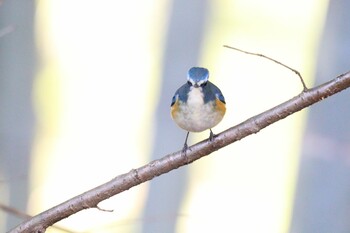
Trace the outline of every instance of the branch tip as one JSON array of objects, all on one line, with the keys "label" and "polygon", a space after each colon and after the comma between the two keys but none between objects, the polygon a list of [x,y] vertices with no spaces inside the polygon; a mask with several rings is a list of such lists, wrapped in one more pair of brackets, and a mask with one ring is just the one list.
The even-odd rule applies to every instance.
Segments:
[{"label": "branch tip", "polygon": [[100,208],[97,204],[95,208],[101,211],[106,212],[114,212],[114,210],[111,210]]}]

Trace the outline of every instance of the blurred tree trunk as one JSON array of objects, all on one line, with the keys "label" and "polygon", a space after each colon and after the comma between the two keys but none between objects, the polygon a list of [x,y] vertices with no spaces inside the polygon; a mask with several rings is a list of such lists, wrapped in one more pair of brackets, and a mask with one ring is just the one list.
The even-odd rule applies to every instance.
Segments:
[{"label": "blurred tree trunk", "polygon": [[[35,1],[25,1],[13,0],[11,1],[4,1],[0,7],[0,30],[9,27],[14,27],[13,31],[4,35],[0,39],[0,168],[1,172],[0,195],[0,201],[12,207],[25,212],[27,204],[30,157],[34,118],[33,115],[31,90],[35,73],[35,66],[34,25]],[[6,229],[10,229],[23,220],[3,213],[6,218]]]},{"label": "blurred tree trunk", "polygon": [[[295,233],[301,232],[306,233],[327,233],[331,232],[342,233],[350,232],[350,132],[350,91],[345,91],[334,97],[326,100],[323,104],[313,106],[310,110],[304,137],[299,177],[296,194],[292,224],[290,232]],[[345,0],[331,0],[330,2],[324,30],[319,49],[316,79],[317,84],[324,82],[331,77],[349,70],[350,40],[350,17],[348,13],[350,6],[350,2]]]},{"label": "blurred tree trunk", "polygon": [[[202,42],[208,2],[199,0],[193,1],[180,0],[172,2],[167,35],[164,51],[164,62],[162,76],[162,83],[158,106],[156,112],[155,130],[154,149],[151,154],[159,157],[152,157],[151,160],[157,159],[164,154],[181,149],[187,132],[180,129],[176,129],[177,126],[172,121],[170,117],[170,105],[172,97],[176,90],[178,88],[186,82],[186,73],[191,66],[198,65],[198,61]],[[166,232],[168,233],[175,232],[176,224],[179,217],[179,210],[183,197],[186,192],[187,168],[181,168],[181,169],[151,181],[148,197],[143,216],[143,232]],[[176,142],[181,142],[175,147]]]}]

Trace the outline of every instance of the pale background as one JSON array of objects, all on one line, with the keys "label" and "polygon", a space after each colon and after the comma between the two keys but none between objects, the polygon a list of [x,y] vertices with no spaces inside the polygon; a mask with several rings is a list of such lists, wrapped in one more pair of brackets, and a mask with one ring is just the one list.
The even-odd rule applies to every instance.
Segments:
[{"label": "pale background", "polygon": [[[182,148],[186,133],[175,125],[170,118],[169,107],[172,96],[178,87],[186,81],[186,71],[193,66],[202,66],[210,69],[210,80],[220,87],[227,101],[227,115],[213,131],[217,133],[296,95],[302,90],[298,77],[290,71],[269,61],[223,48],[224,44],[270,56],[300,71],[309,87],[321,83],[349,70],[350,34],[349,2],[345,0],[286,0],[233,0],[122,1],[56,0],[35,1],[25,0],[3,0],[0,6],[0,202],[20,211],[34,215],[130,170]],[[138,233],[173,232],[309,233],[350,232],[350,132],[349,90],[340,94],[271,126],[259,133],[244,139],[190,165],[157,178],[101,203],[102,208],[115,210],[111,213],[94,210],[83,211],[56,224],[73,232],[123,232]],[[0,232],[8,230],[20,223],[22,219],[2,211],[0,215]],[[208,137],[209,131],[199,134],[191,134],[191,144]],[[48,232],[65,232],[50,227]]]}]

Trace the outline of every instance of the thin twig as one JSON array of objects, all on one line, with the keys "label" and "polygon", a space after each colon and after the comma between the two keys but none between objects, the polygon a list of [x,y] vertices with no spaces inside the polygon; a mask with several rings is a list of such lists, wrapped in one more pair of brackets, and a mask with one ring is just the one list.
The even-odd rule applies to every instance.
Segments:
[{"label": "thin twig", "polygon": [[106,212],[112,212],[115,210],[107,209],[106,209],[99,207],[97,204],[96,208],[101,211]]},{"label": "thin twig", "polygon": [[10,25],[5,27],[1,29],[0,30],[0,38],[14,31],[15,30],[14,26]]},{"label": "thin twig", "polygon": [[246,54],[253,55],[257,56],[262,57],[269,60],[274,62],[292,71],[299,76],[301,82],[303,87],[303,90],[304,92],[308,90],[308,89],[299,71],[296,70],[274,59],[262,54],[250,52],[246,51],[233,47],[226,45],[224,45],[224,47],[238,51]]},{"label": "thin twig", "polygon": [[[0,204],[0,209],[5,212],[11,214],[20,218],[23,219],[27,220],[33,217],[33,216],[30,215],[12,207],[7,206],[1,203]],[[75,233],[75,232],[59,226],[53,226],[53,228],[60,230],[64,232],[71,233]]]},{"label": "thin twig", "polygon": [[22,219],[30,219],[32,216],[26,213],[20,211],[16,209],[5,205],[0,203],[0,209],[7,213],[11,214],[18,217]]}]

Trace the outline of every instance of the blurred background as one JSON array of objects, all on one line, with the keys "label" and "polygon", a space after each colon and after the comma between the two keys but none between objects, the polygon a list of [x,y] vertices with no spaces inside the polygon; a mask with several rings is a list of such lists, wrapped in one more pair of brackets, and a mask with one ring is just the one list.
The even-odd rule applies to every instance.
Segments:
[{"label": "blurred background", "polygon": [[[169,111],[171,98],[178,87],[185,83],[187,70],[193,66],[202,66],[210,69],[210,80],[219,86],[226,98],[227,110],[225,118],[213,131],[218,133],[299,94],[303,90],[300,81],[293,72],[267,60],[223,48],[225,44],[272,57],[300,71],[309,87],[325,82],[349,70],[350,40],[350,2],[345,0],[264,0],[223,0],[131,1],[3,0],[0,4],[0,203],[17,211],[34,215],[124,173],[182,148],[186,133],[172,122]],[[347,90],[269,127],[194,163],[136,187],[101,203],[99,207],[115,211],[86,210],[59,222],[46,232],[126,232],[131,233],[228,232],[309,233],[350,232],[350,108],[349,104],[350,92]],[[9,230],[24,221],[19,215],[0,210],[0,233]],[[209,131],[190,135],[190,145],[208,137]]]}]

